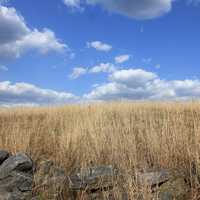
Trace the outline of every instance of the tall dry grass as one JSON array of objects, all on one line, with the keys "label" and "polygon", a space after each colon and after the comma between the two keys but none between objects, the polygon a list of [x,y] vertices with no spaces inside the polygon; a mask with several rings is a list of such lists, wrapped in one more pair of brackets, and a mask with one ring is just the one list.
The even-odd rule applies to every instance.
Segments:
[{"label": "tall dry grass", "polygon": [[[87,105],[70,105],[62,107],[0,109],[0,148],[8,150],[14,153],[21,151],[29,153],[33,158],[36,161],[46,158],[54,160],[59,165],[65,168],[67,173],[71,173],[75,168],[96,165],[112,164],[130,175],[138,167],[146,168],[151,167],[174,168],[178,168],[185,171],[189,174],[195,164],[199,164],[200,152],[200,103],[196,102],[184,103],[149,103],[151,102],[135,103],[122,102],[120,103],[111,103]],[[130,192],[134,189],[130,187]],[[197,184],[192,187],[197,187]]]}]

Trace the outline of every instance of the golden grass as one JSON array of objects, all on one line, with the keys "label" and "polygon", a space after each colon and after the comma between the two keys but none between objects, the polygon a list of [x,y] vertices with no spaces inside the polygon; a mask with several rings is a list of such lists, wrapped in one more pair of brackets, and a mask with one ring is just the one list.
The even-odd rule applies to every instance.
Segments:
[{"label": "golden grass", "polygon": [[[116,166],[127,173],[133,173],[134,169],[139,166],[144,168],[149,167],[178,168],[186,171],[190,174],[192,165],[200,163],[200,103],[196,102],[184,103],[149,103],[151,102],[135,103],[122,102],[120,103],[112,103],[85,105],[70,105],[62,107],[1,109],[0,112],[0,148],[8,150],[14,153],[21,151],[29,153],[36,161],[45,158],[49,158],[55,161],[59,165],[65,168],[67,173],[78,167],[82,167],[94,165],[110,164]],[[129,188],[131,193],[132,188]]]}]

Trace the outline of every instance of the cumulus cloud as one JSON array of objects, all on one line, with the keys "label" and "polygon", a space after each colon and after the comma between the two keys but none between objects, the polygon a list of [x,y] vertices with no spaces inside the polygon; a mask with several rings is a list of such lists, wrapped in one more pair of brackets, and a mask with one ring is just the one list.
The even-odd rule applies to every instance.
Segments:
[{"label": "cumulus cloud", "polygon": [[112,48],[112,46],[108,44],[104,43],[100,41],[94,41],[90,42],[87,42],[87,47],[90,48],[94,48],[99,51],[102,51],[107,52],[111,50]]},{"label": "cumulus cloud", "polygon": [[[69,6],[70,7],[79,8],[82,1],[82,4],[93,5],[99,5],[103,7],[106,10],[110,12],[118,13],[132,18],[139,19],[150,19],[161,16],[167,13],[171,10],[172,6],[172,2],[175,0],[116,0],[81,0],[64,0],[65,5]],[[189,0],[192,1],[199,1],[197,0]]]},{"label": "cumulus cloud", "polygon": [[81,76],[87,73],[87,69],[82,67],[76,67],[78,68],[73,68],[73,70],[69,77],[71,79],[76,79]]},{"label": "cumulus cloud", "polygon": [[85,68],[83,67],[79,67],[73,68],[72,72],[69,76],[70,79],[76,79],[83,75],[88,74],[106,73],[112,73],[117,70],[116,66],[114,64],[110,63],[101,63],[98,65],[94,66],[90,68],[89,67]]},{"label": "cumulus cloud", "polygon": [[110,76],[110,80],[116,82],[124,84],[128,86],[135,87],[137,87],[146,83],[152,80],[154,80],[157,76],[157,75],[151,72],[147,72],[147,71],[140,69],[128,69],[126,70],[120,70],[115,72]]},{"label": "cumulus cloud", "polygon": [[30,50],[35,50],[42,54],[44,54],[48,53],[52,51],[58,52],[62,52],[67,47],[66,45],[61,43],[55,38],[55,34],[51,30],[45,29],[41,32],[36,29],[26,35],[20,40],[15,40],[17,41],[7,43],[0,46],[0,59],[18,58],[24,53]]},{"label": "cumulus cloud", "polygon": [[27,26],[23,17],[18,13],[17,12],[15,8],[9,8],[4,6],[0,6],[0,57],[0,61],[5,59],[16,58],[20,57],[21,55],[29,50],[36,50],[43,54],[52,51],[57,52],[61,52],[65,50],[63,49],[67,49],[67,45],[63,43],[60,42],[56,37],[54,32],[50,30],[45,28],[41,31],[37,29],[31,29]]},{"label": "cumulus cloud", "polygon": [[122,63],[123,63],[129,60],[130,59],[130,55],[125,54],[125,55],[116,56],[115,58],[115,62],[119,64]]},{"label": "cumulus cloud", "polygon": [[63,1],[66,6],[79,8],[80,6],[80,0],[63,0]]},{"label": "cumulus cloud", "polygon": [[163,80],[154,73],[150,72],[140,69],[122,69],[124,70],[119,70],[112,73],[109,77],[109,81],[96,87],[89,93],[84,95],[85,99],[92,100],[119,100],[123,99],[130,100],[185,100],[193,98],[200,98],[200,80],[174,80],[166,81],[168,80]]},{"label": "cumulus cloud", "polygon": [[157,17],[162,15],[165,14],[171,10],[173,0],[139,0],[141,1],[135,0],[117,0],[119,1],[113,0],[88,0],[86,1],[90,4],[97,4],[101,5],[106,9],[109,11],[117,13],[130,17],[138,19],[149,19]]},{"label": "cumulus cloud", "polygon": [[64,92],[59,92],[52,90],[47,89],[43,89],[31,84],[25,83],[17,83],[13,84],[8,81],[0,82],[0,106],[32,105],[54,105],[70,103],[76,103],[82,101],[97,101],[130,100],[181,100],[200,99],[200,80],[188,80],[190,79],[182,80],[164,80],[154,73],[146,71],[142,69],[124,69],[122,70],[118,70],[114,72],[110,75],[107,83],[97,84],[93,85],[92,89],[89,93],[85,94],[80,98],[70,93]]},{"label": "cumulus cloud", "polygon": [[70,93],[63,92],[59,92],[52,90],[47,89],[43,89],[31,84],[25,83],[19,83],[13,84],[9,81],[3,81],[5,82],[0,82],[0,105],[3,106],[27,105],[52,105],[70,103],[76,102],[78,99],[78,97]]},{"label": "cumulus cloud", "polygon": [[68,7],[72,9],[76,9],[80,11],[83,11],[84,9],[81,5],[81,0],[63,0],[63,3]]},{"label": "cumulus cloud", "polygon": [[[177,0],[63,0],[64,4],[69,7],[73,8],[84,9],[80,6],[83,5],[98,5],[109,12],[113,13],[117,13],[132,18],[142,20],[151,19],[162,16],[170,12],[172,8],[172,4]],[[200,0],[187,0],[183,1],[185,2],[189,5],[195,5],[195,6],[199,5],[200,1]],[[143,32],[143,28],[141,28],[141,32]]]},{"label": "cumulus cloud", "polygon": [[115,65],[114,65],[111,63],[100,63],[100,64],[93,67],[89,70],[89,73],[100,73],[102,72],[107,73],[111,73],[115,71],[116,71],[116,69]]},{"label": "cumulus cloud", "polygon": [[13,8],[9,8],[2,6],[0,6],[0,43],[1,45],[5,44],[9,42],[15,41],[20,39],[24,36],[28,34],[30,31],[28,27],[26,25],[23,17],[19,14],[17,14],[16,10]]}]

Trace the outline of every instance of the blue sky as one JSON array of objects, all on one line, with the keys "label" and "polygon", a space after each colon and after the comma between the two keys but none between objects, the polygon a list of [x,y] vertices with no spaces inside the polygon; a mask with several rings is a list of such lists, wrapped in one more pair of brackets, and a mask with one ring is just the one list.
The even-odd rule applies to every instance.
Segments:
[{"label": "blue sky", "polygon": [[61,104],[88,101],[129,100],[175,100],[196,99],[200,98],[200,81],[199,70],[200,62],[199,58],[200,46],[199,36],[200,32],[200,2],[196,0],[81,0],[45,0],[38,2],[34,0],[0,0],[0,105],[4,106],[17,105],[34,105]]}]

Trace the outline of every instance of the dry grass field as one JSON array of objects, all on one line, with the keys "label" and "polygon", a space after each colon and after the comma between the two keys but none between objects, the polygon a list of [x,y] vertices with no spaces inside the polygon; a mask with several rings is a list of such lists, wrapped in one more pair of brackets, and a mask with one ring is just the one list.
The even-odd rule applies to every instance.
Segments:
[{"label": "dry grass field", "polygon": [[[71,173],[75,168],[96,165],[110,164],[117,167],[130,175],[137,167],[144,168],[154,167],[157,168],[178,168],[191,175],[194,166],[200,165],[200,103],[196,102],[184,103],[149,103],[151,102],[135,103],[122,102],[120,103],[112,103],[85,105],[69,105],[61,107],[31,108],[24,108],[0,109],[0,148],[8,150],[14,153],[21,151],[29,153],[36,162],[42,159],[50,159],[54,160],[56,164],[65,168],[67,173]],[[130,193],[136,191],[137,188],[126,186]],[[194,195],[198,187],[198,183],[193,183]]]}]

